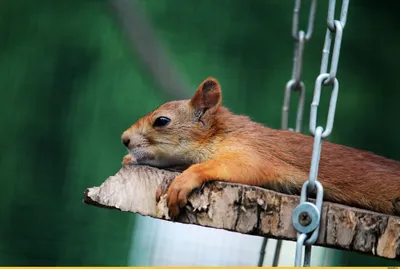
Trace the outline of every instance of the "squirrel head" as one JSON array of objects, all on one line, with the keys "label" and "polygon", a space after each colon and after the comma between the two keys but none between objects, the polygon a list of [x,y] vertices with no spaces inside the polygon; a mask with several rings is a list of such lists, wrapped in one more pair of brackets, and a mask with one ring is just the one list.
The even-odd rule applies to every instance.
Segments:
[{"label": "squirrel head", "polygon": [[134,159],[133,162],[137,164],[145,164],[162,168],[169,167],[183,167],[206,160],[213,150],[213,139],[215,134],[219,132],[216,115],[221,109],[222,96],[219,82],[215,78],[209,77],[200,84],[193,97],[189,100],[172,101],[164,104],[140,119],[122,134],[122,141]]}]

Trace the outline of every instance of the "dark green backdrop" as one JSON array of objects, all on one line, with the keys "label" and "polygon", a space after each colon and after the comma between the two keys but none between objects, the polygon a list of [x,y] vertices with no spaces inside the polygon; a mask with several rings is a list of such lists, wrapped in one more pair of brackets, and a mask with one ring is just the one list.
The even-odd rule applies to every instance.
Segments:
[{"label": "dark green backdrop", "polygon": [[[134,222],[134,215],[86,206],[81,202],[84,188],[100,184],[107,177],[116,172],[125,151],[120,142],[120,133],[138,118],[171,98],[156,81],[133,49],[108,2],[104,0],[44,0],[38,1],[16,0],[0,1],[0,171],[1,176],[0,265],[126,265]],[[139,0],[140,5],[148,15],[161,44],[167,51],[172,64],[188,82],[187,94],[192,94],[197,84],[210,75],[217,77],[223,86],[224,103],[235,112],[250,115],[253,119],[279,129],[284,86],[291,74],[293,43],[291,32],[293,0],[222,0],[218,1],[156,0]],[[338,75],[340,88],[335,124],[330,141],[368,150],[400,161],[399,97],[399,75],[400,45],[398,7],[393,2],[352,0],[343,39]],[[327,1],[320,1],[313,38],[307,45],[304,64],[304,78],[308,91],[304,125],[307,131],[309,108],[314,81],[318,73],[326,24]],[[337,265],[400,264],[344,252],[337,252]],[[320,119],[325,119],[329,94],[324,90],[321,105]],[[303,1],[302,24],[304,29],[309,1]]]}]

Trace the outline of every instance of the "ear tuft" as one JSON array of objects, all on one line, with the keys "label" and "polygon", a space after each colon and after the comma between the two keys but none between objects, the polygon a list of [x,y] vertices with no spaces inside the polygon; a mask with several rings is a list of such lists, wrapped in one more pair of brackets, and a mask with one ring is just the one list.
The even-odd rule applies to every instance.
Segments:
[{"label": "ear tuft", "polygon": [[209,77],[202,82],[199,86],[195,94],[192,98],[190,102],[193,107],[197,110],[204,110],[204,111],[212,109],[213,110],[217,109],[221,105],[222,97],[220,86],[219,82],[213,77]]},{"label": "ear tuft", "polygon": [[216,87],[218,87],[218,82],[213,78],[207,78],[202,84],[202,90],[205,91],[209,91]]}]

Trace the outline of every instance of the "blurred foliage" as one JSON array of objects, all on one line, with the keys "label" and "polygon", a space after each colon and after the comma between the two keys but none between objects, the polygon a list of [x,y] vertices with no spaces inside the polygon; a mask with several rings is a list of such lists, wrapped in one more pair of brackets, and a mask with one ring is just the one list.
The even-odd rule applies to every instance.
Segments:
[{"label": "blurred foliage", "polygon": [[[132,215],[86,206],[82,202],[83,191],[88,187],[101,184],[103,180],[117,171],[125,151],[120,142],[120,133],[138,118],[169,99],[157,85],[126,39],[123,31],[116,22],[106,0],[47,0],[35,1],[16,0],[0,2],[0,84],[0,133],[1,208],[0,233],[0,265],[126,265],[134,219]],[[291,74],[293,47],[291,31],[293,1],[265,0],[244,1],[234,0],[209,1],[157,0],[139,0],[143,10],[148,14],[161,42],[168,50],[172,59],[192,85],[188,92],[193,93],[197,85],[208,75],[219,78],[223,88],[224,104],[235,112],[249,115],[255,120],[279,129],[284,86]],[[353,0],[350,4],[349,14],[343,40],[338,73],[340,88],[335,124],[330,141],[368,150],[400,161],[400,129],[397,123],[400,93],[397,89],[397,78],[400,40],[396,2],[386,2]],[[308,91],[304,127],[307,132],[309,109],[314,81],[319,71],[328,1],[320,1],[313,38],[306,46],[303,76]],[[348,252],[337,251],[337,265],[400,264]],[[323,93],[319,122],[324,122],[330,92],[328,88]],[[308,12],[308,1],[303,1],[302,24],[304,28]]]}]

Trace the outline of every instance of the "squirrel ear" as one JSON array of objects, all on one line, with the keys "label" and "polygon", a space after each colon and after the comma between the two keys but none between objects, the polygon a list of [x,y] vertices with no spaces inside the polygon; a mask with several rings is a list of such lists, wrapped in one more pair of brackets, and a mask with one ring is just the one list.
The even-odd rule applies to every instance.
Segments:
[{"label": "squirrel ear", "polygon": [[219,82],[215,78],[209,77],[200,84],[196,92],[190,101],[191,106],[197,110],[205,112],[208,110],[215,110],[221,105],[222,99],[222,95]]}]

